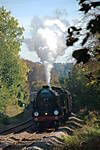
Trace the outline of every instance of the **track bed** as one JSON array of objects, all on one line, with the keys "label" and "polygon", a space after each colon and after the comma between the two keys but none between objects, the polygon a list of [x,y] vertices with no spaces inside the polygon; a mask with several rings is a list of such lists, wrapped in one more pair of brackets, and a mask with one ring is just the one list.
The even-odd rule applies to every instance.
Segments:
[{"label": "track bed", "polygon": [[53,150],[54,147],[60,145],[58,146],[62,148],[64,147],[64,143],[60,140],[60,137],[68,134],[72,134],[73,131],[77,128],[82,127],[83,122],[79,118],[75,116],[71,116],[64,126],[58,128],[58,130],[56,131],[52,128],[53,129],[48,129],[44,131],[40,132],[34,132],[34,129],[32,129],[32,120],[30,119],[25,122],[21,123],[16,126],[11,127],[11,128],[0,131],[0,150],[26,150],[30,149],[35,150]]}]

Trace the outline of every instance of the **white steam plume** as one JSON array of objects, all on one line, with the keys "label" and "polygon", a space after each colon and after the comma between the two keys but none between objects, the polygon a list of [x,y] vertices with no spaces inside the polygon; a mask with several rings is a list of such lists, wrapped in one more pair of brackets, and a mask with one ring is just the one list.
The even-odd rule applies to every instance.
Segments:
[{"label": "white steam plume", "polygon": [[32,37],[29,39],[25,39],[25,43],[26,43],[30,51],[35,51],[43,64],[44,64],[46,76],[46,81],[48,85],[50,84],[51,72],[53,65],[53,64],[56,60],[58,56],[60,56],[64,55],[66,47],[66,41],[64,35],[65,31],[66,33],[67,28],[61,20],[57,19],[49,19],[47,18],[43,20],[38,17],[34,17],[32,23],[32,31],[31,29]]}]

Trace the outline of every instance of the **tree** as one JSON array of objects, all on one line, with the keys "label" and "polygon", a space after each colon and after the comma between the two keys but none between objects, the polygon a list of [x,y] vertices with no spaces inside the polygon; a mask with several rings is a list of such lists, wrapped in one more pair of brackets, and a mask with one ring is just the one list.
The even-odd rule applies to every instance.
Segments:
[{"label": "tree", "polygon": [[19,51],[21,50],[20,48],[23,38],[23,31],[24,31],[23,27],[19,27],[18,21],[13,17],[10,14],[10,12],[7,12],[5,8],[3,7],[1,8],[0,9],[0,103],[1,105],[0,110],[3,111],[2,109],[3,109],[7,102],[12,100],[16,100],[18,91],[18,85],[21,85],[24,89],[25,85],[26,77],[27,67],[19,57]]},{"label": "tree", "polygon": [[[72,55],[76,60],[77,62],[72,71],[72,72],[69,73],[69,77],[67,77],[61,80],[61,83],[67,88],[69,88],[73,98],[73,108],[77,109],[78,110],[85,108],[87,108],[87,110],[100,110],[100,62],[100,2],[98,1],[94,2],[94,0],[78,0],[79,2],[80,9],[78,10],[83,13],[83,17],[81,21],[81,27],[77,25],[78,26],[70,26],[68,29],[68,33],[66,39],[66,45],[69,47],[73,46],[74,51]],[[76,44],[80,46],[76,48],[78,49],[74,49],[74,45]]]},{"label": "tree", "polygon": [[[91,76],[91,80],[92,81],[88,82],[88,79],[86,75],[90,73],[91,73],[91,69],[95,70],[95,67],[98,67],[97,64],[94,64],[94,66],[92,61],[90,66],[90,62],[89,64],[85,64],[85,66],[81,65],[83,64],[79,64],[75,66],[74,66],[73,70],[69,73],[69,76],[63,79],[64,82],[63,83],[61,82],[64,87],[65,85],[65,88],[68,88],[71,93],[73,102],[72,106],[72,110],[76,112],[82,110],[80,109],[92,110],[94,111],[95,110],[99,111],[100,109],[100,91],[99,93],[100,89],[100,85],[94,84],[92,77]],[[92,69],[91,67],[92,65]]]},{"label": "tree", "polygon": [[[72,55],[75,59],[76,59],[77,63],[83,63],[83,64],[87,63],[91,60],[96,63],[97,63],[98,66],[100,66],[100,2],[98,1],[94,2],[94,0],[78,0],[79,2],[80,9],[78,10],[81,11],[83,14],[83,19],[81,19],[85,21],[82,22],[82,27],[73,26],[69,27],[68,31],[68,35],[66,41],[66,45],[69,46],[74,46],[75,43],[79,42],[81,48],[79,48],[75,49]],[[100,74],[99,76],[100,71],[100,67],[97,67],[97,72],[96,69],[94,73],[92,70],[90,74],[87,74],[88,79],[92,77],[94,83],[100,84]],[[94,82],[95,81],[97,82]]]},{"label": "tree", "polygon": [[67,46],[73,46],[76,42],[80,41],[80,44],[82,48],[74,51],[73,53],[73,57],[77,60],[77,63],[83,62],[84,63],[88,62],[90,58],[97,60],[95,61],[100,61],[100,43],[99,45],[100,39],[100,7],[100,3],[99,1],[95,2],[92,0],[93,1],[87,0],[78,0],[79,2],[80,7],[79,11],[83,12],[84,13],[83,17],[84,22],[82,24],[83,27],[80,28],[76,26],[72,26],[68,29],[68,33],[67,40],[66,42]]}]

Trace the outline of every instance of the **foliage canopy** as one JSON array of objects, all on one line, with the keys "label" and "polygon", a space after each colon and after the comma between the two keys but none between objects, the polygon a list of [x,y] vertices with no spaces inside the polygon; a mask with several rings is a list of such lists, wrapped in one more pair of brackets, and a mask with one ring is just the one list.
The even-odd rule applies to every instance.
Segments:
[{"label": "foliage canopy", "polygon": [[17,96],[19,88],[19,84],[22,89],[25,88],[25,82],[27,78],[26,77],[27,68],[26,66],[19,57],[19,51],[21,50],[20,48],[23,38],[23,31],[24,31],[23,27],[20,27],[17,20],[13,17],[11,15],[9,11],[8,13],[4,7],[3,7],[1,8],[0,9],[0,112],[3,112],[9,101],[13,101],[12,102],[16,101]]}]

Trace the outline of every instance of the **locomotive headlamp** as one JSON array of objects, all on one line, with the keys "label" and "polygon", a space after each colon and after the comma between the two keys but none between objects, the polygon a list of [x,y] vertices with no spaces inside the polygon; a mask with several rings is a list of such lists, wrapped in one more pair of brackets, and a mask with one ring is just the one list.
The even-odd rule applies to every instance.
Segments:
[{"label": "locomotive headlamp", "polygon": [[45,114],[46,115],[48,115],[47,111]]},{"label": "locomotive headlamp", "polygon": [[58,109],[57,111],[56,109],[54,112],[54,115],[58,115],[59,113]]},{"label": "locomotive headlamp", "polygon": [[38,112],[34,112],[34,116],[37,117],[39,116],[39,113]]}]

